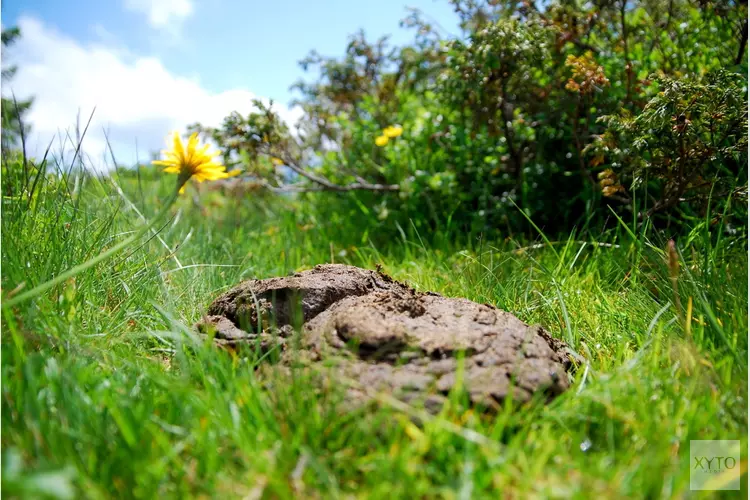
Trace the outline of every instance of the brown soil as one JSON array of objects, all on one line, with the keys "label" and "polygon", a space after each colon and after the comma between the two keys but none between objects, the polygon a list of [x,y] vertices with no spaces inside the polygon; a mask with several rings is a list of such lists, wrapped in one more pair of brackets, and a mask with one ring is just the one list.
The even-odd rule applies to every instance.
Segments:
[{"label": "brown soil", "polygon": [[[562,342],[552,338],[541,326],[528,326],[509,313],[461,298],[449,298],[433,293],[419,293],[381,273],[344,265],[319,265],[313,269],[287,277],[245,281],[216,299],[209,308],[209,314],[197,327],[205,334],[213,334],[216,343],[227,348],[247,342],[266,350],[274,346],[282,347],[281,367],[300,360],[329,367],[336,379],[351,381],[350,394],[357,399],[367,400],[380,390],[407,402],[421,401],[430,409],[438,409],[445,397],[461,378],[472,402],[492,407],[511,396],[516,401],[527,401],[533,394],[542,392],[549,400],[569,387],[570,352]],[[300,351],[289,348],[298,328]]]}]

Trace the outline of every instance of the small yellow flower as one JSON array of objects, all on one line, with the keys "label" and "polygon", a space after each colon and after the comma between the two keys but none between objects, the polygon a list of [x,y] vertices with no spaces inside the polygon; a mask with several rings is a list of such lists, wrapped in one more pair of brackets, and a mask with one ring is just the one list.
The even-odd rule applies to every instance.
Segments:
[{"label": "small yellow flower", "polygon": [[403,132],[403,128],[400,126],[390,126],[386,128],[385,128],[383,132],[384,136],[388,137],[389,138],[395,138],[400,136]]},{"label": "small yellow flower", "polygon": [[375,144],[380,147],[382,147],[386,145],[389,141],[389,137],[385,135],[380,135],[382,136],[378,136],[375,140]]},{"label": "small yellow flower", "polygon": [[190,178],[195,178],[197,182],[209,181],[228,178],[230,175],[225,171],[225,166],[216,162],[212,159],[221,153],[217,152],[209,152],[209,144],[199,147],[198,133],[192,133],[185,147],[178,132],[173,132],[172,137],[172,146],[170,150],[162,151],[166,158],[162,160],[154,160],[152,164],[166,167],[163,172],[179,174],[178,182],[180,193],[184,192],[185,185]]}]

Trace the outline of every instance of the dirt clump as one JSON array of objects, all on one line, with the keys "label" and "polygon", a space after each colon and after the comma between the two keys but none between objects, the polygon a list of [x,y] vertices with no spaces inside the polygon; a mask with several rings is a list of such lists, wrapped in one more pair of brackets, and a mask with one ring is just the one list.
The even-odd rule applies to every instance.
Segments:
[{"label": "dirt clump", "polygon": [[[381,273],[351,266],[325,265],[287,277],[245,281],[217,298],[209,308],[209,314],[197,325],[199,331],[212,336],[217,344],[227,347],[248,343],[265,351],[277,346],[282,350],[280,368],[300,360],[326,367],[335,379],[350,381],[349,392],[356,399],[366,401],[381,391],[407,402],[421,402],[429,409],[438,409],[450,391],[461,381],[472,402],[487,407],[497,406],[510,396],[515,401],[526,401],[540,392],[549,400],[568,389],[572,354],[564,343],[551,337],[542,327],[527,325],[511,314],[490,306],[459,298],[448,298],[432,292],[421,293]],[[293,344],[296,331],[301,332]]]}]

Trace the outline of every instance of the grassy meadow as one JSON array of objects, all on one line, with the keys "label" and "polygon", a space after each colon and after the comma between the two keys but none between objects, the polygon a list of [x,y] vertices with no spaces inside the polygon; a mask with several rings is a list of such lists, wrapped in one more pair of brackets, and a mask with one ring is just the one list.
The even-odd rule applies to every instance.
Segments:
[{"label": "grassy meadow", "polygon": [[[539,232],[536,238],[508,237],[491,240],[445,228],[426,235],[406,226],[398,239],[376,239],[345,220],[319,219],[297,200],[204,185],[190,187],[156,230],[119,254],[34,298],[2,310],[2,491],[9,498],[364,498],[681,497],[689,495],[689,440],[695,439],[747,439],[747,244],[705,221],[695,221],[693,232],[678,241],[680,273],[670,274],[663,236],[648,226],[622,220],[605,233],[582,232],[561,238]],[[397,404],[385,396],[378,405],[355,412],[342,411],[342,387],[314,388],[307,373],[258,379],[253,368],[268,361],[249,351],[233,357],[199,341],[191,328],[216,295],[244,279],[278,276],[331,261],[373,268],[380,263],[386,272],[419,288],[497,305],[567,341],[583,359],[569,391],[549,404],[506,405],[493,416],[472,412],[459,392],[437,417]],[[46,174],[17,157],[4,162],[2,176],[2,297],[9,298],[113,247],[158,212],[176,180],[149,167],[102,176],[85,174],[65,164]],[[741,466],[746,471],[748,454],[743,448]],[[683,312],[675,306],[675,285]]]}]

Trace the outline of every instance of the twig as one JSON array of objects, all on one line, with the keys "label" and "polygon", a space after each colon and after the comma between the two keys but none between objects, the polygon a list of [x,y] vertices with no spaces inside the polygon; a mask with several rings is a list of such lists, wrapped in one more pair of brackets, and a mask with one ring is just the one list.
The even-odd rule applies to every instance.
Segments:
[{"label": "twig", "polygon": [[336,184],[327,179],[312,173],[296,164],[294,160],[286,155],[283,159],[286,166],[300,175],[322,186],[327,190],[343,192],[357,190],[382,191],[399,191],[400,187],[396,184],[374,184],[358,182],[346,185],[342,185]]},{"label": "twig", "polygon": [[744,54],[747,43],[748,37],[748,23],[749,22],[745,21],[744,25],[741,31],[742,31],[740,43],[737,55],[735,59],[735,65],[739,65],[744,58]]}]

